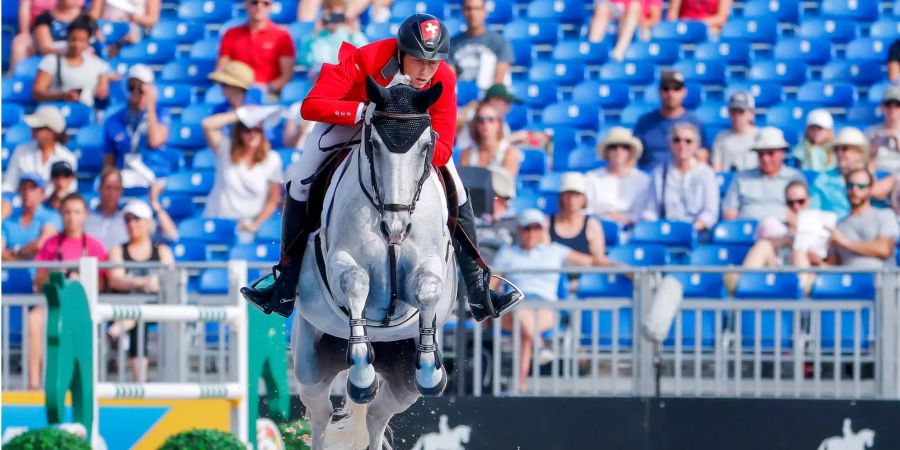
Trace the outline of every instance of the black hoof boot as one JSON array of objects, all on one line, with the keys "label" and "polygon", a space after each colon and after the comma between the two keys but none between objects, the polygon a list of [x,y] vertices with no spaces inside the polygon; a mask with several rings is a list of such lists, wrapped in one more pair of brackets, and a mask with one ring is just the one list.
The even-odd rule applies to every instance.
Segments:
[{"label": "black hoof boot", "polygon": [[377,377],[371,384],[371,385],[365,388],[361,388],[354,385],[348,377],[347,384],[347,393],[349,397],[354,403],[361,404],[367,404],[373,401],[377,393],[378,387]]}]

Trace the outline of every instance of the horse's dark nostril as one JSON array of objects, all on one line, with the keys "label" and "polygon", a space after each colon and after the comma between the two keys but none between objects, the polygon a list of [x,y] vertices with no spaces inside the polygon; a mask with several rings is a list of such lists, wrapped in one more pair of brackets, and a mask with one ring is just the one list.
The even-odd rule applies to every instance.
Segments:
[{"label": "horse's dark nostril", "polygon": [[409,236],[411,231],[412,224],[411,222],[406,226],[405,235],[408,236]]}]

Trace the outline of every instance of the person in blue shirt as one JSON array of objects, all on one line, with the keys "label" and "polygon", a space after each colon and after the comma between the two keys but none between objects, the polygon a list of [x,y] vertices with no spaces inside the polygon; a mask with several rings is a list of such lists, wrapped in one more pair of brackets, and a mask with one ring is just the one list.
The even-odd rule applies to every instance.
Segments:
[{"label": "person in blue shirt", "polygon": [[674,70],[665,70],[661,73],[659,86],[661,103],[660,109],[649,112],[639,118],[634,128],[634,135],[642,142],[644,151],[638,163],[642,169],[649,170],[671,161],[671,156],[668,138],[674,124],[680,122],[688,122],[700,129],[701,147],[700,159],[704,161],[708,160],[708,145],[703,123],[692,113],[685,109],[684,102],[687,92],[684,76],[681,72]]},{"label": "person in blue shirt", "polygon": [[54,211],[43,205],[45,182],[39,174],[33,173],[25,173],[20,176],[18,191],[22,201],[22,208],[18,216],[10,217],[2,222],[2,257],[3,261],[18,260],[32,260],[46,240],[54,236],[62,229],[60,216]]},{"label": "person in blue shirt", "polygon": [[157,92],[154,84],[154,75],[150,68],[141,64],[137,64],[131,67],[127,75],[127,86],[129,95],[126,107],[112,114],[108,117],[104,126],[105,144],[105,167],[115,167],[122,170],[124,187],[148,187],[158,178],[166,178],[177,164],[172,162],[178,156],[166,150],[165,144],[168,140],[170,119],[167,112],[158,108],[156,104]]}]

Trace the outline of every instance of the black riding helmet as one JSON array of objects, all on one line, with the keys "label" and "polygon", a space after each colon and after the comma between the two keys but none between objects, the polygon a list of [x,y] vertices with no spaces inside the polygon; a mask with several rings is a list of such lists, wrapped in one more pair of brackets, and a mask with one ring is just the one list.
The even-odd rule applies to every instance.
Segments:
[{"label": "black riding helmet", "polygon": [[398,48],[401,52],[423,60],[436,61],[448,60],[450,47],[450,37],[446,26],[435,17],[429,14],[413,14],[403,21],[400,26],[397,35]]}]

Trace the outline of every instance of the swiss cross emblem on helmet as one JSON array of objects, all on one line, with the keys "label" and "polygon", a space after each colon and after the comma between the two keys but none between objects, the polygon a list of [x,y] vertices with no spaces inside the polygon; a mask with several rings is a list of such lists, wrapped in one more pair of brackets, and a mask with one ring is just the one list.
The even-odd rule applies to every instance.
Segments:
[{"label": "swiss cross emblem on helmet", "polygon": [[423,42],[428,47],[435,47],[441,36],[441,28],[440,24],[437,20],[431,19],[432,20],[427,20],[420,23],[420,29]]}]

